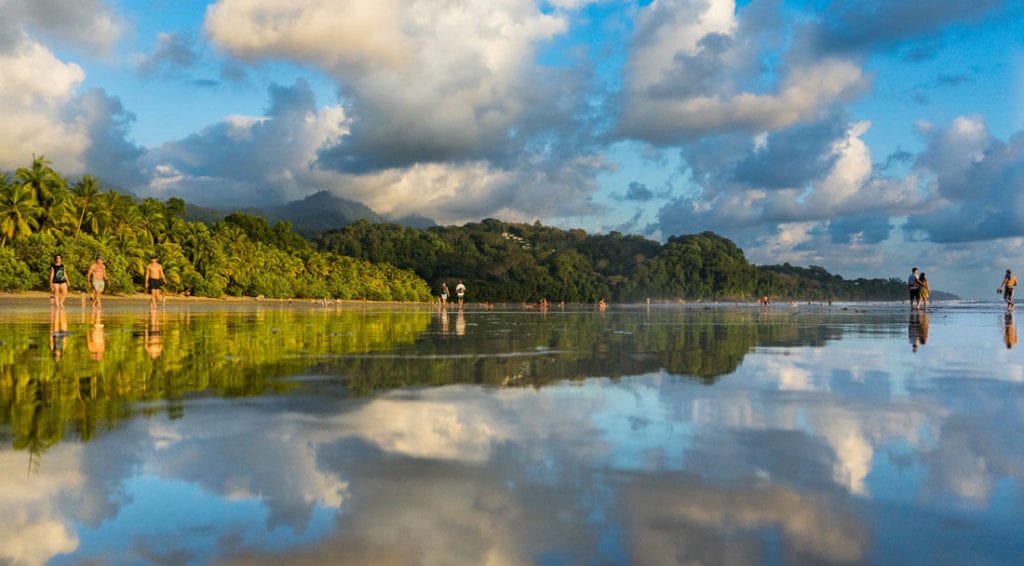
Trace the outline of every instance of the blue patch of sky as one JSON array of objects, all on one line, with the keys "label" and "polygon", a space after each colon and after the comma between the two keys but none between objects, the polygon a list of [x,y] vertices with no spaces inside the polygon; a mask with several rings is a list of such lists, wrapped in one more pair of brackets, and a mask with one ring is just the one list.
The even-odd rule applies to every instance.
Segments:
[{"label": "blue patch of sky", "polygon": [[[87,73],[81,89],[102,88],[108,95],[119,99],[125,110],[134,114],[136,118],[128,137],[136,143],[149,147],[182,139],[218,122],[228,115],[262,116],[270,103],[268,88],[274,84],[290,86],[299,78],[306,80],[314,91],[319,106],[337,104],[337,84],[318,70],[284,61],[263,62],[251,65],[235,62],[206,41],[203,26],[207,0],[175,1],[155,0],[147,3],[118,2],[119,13],[128,23],[114,57],[84,63],[80,52],[56,51],[62,60],[79,63]],[[194,66],[165,75],[140,77],[133,58],[151,55],[156,47],[159,33],[189,33],[195,38],[194,48],[199,58]],[[242,71],[241,79],[226,76],[226,64]]]},{"label": "blue patch of sky", "polygon": [[268,528],[269,509],[258,498],[230,499],[206,492],[194,484],[147,475],[140,475],[127,480],[123,485],[128,503],[114,517],[94,529],[78,524],[79,545],[73,555],[64,555],[53,560],[52,564],[87,563],[91,558],[118,563],[136,563],[140,557],[132,555],[134,547],[125,547],[124,541],[138,541],[135,546],[169,554],[178,549],[187,550],[197,563],[209,563],[218,558],[220,539],[225,532],[240,532],[240,544],[260,550],[277,552],[320,539],[333,528],[337,510],[319,507],[315,508],[309,525],[301,532],[295,532],[289,527]]},{"label": "blue patch of sky", "polygon": [[1024,35],[1021,22],[1012,20],[986,22],[984,26],[957,26],[940,35],[904,44],[871,54],[865,70],[874,75],[874,92],[849,107],[854,120],[870,119],[873,127],[862,137],[870,146],[874,162],[884,162],[887,156],[898,150],[916,152],[923,148],[923,143],[914,133],[914,122],[922,120],[943,128],[959,116],[982,115],[994,136],[1004,140],[1024,127],[1024,121],[1014,105],[1019,103],[1014,95],[1014,71]]}]

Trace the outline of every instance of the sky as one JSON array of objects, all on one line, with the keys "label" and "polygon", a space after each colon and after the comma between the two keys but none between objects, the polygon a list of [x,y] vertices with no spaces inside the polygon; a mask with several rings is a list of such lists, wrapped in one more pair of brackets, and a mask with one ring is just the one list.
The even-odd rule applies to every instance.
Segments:
[{"label": "sky", "polygon": [[993,299],[1006,268],[1024,268],[1024,3],[1017,0],[641,0],[0,0],[0,171],[11,173],[41,154],[70,179],[92,173],[108,187],[134,194],[224,208],[280,204],[324,190],[363,203],[391,219],[416,214],[446,225],[496,218],[604,233],[618,231],[664,241],[671,236],[711,231],[737,242],[752,263],[820,266],[845,277],[905,277],[917,265],[937,288],[968,298]]}]

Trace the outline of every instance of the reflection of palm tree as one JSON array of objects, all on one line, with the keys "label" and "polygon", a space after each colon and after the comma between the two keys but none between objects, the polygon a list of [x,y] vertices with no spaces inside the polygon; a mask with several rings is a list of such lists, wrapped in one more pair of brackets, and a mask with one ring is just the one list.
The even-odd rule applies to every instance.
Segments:
[{"label": "reflection of palm tree", "polygon": [[39,226],[37,219],[41,210],[32,194],[30,189],[22,185],[7,183],[5,177],[0,177],[0,232],[2,236],[0,247],[5,246],[8,241],[28,236]]}]

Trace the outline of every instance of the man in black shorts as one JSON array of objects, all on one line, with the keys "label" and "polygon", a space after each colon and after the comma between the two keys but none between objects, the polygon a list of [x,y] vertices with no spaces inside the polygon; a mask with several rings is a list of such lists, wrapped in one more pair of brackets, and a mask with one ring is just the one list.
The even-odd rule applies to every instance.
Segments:
[{"label": "man in black shorts", "polygon": [[910,304],[911,308],[918,308],[920,303],[920,283],[918,273],[918,268],[913,267],[907,282],[909,295]]}]

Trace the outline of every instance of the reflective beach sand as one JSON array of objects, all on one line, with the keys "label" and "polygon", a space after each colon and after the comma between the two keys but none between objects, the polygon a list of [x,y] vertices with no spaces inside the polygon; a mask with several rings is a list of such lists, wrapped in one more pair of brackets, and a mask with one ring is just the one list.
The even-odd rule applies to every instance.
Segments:
[{"label": "reflective beach sand", "polygon": [[901,305],[697,306],[614,307],[603,314],[587,308],[542,312],[514,309],[447,311],[427,307],[230,303],[173,303],[153,314],[140,302],[112,302],[101,315],[70,307],[63,318],[35,305],[7,309],[0,323],[0,473],[0,563],[456,564],[891,563],[1015,563],[1024,553],[1022,483],[1024,472],[1024,372],[1015,317],[997,304],[939,304],[925,315]]}]

